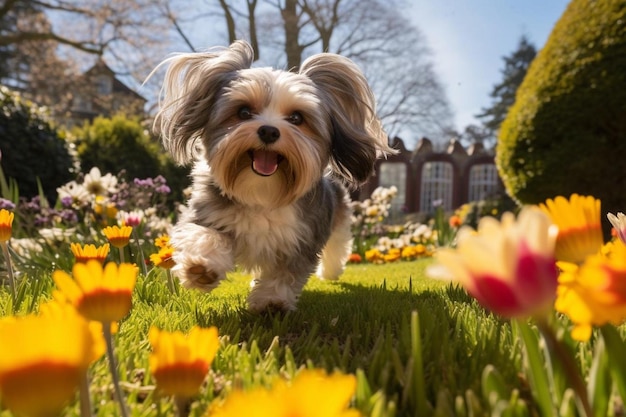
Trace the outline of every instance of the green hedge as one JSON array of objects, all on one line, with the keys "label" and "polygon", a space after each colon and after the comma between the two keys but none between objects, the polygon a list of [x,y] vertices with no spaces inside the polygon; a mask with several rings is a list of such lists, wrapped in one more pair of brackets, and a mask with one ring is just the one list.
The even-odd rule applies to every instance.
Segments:
[{"label": "green hedge", "polygon": [[1,166],[6,177],[15,179],[21,197],[32,197],[38,195],[38,179],[48,199],[53,205],[56,198],[56,188],[70,180],[74,177],[73,169],[76,161],[72,156],[62,134],[58,131],[47,117],[46,110],[24,99],[18,94],[0,85],[0,136]]},{"label": "green hedge", "polygon": [[626,2],[622,0],[573,0],[555,26],[545,46],[536,57],[517,93],[516,99],[500,129],[496,158],[496,162],[508,193],[520,203],[536,203],[560,194],[568,196],[572,193],[590,194],[602,199],[604,211],[626,211],[626,166],[623,159],[626,154]]}]

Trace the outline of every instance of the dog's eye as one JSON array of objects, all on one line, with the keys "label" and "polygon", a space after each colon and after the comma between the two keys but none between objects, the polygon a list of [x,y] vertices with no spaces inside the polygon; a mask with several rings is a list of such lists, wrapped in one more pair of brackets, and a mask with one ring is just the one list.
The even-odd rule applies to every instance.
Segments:
[{"label": "dog's eye", "polygon": [[244,106],[240,108],[238,112],[238,117],[243,120],[247,120],[252,118],[252,112],[250,108],[246,106]]},{"label": "dog's eye", "polygon": [[296,111],[295,111],[290,115],[289,115],[287,119],[289,123],[296,125],[298,125],[302,124],[303,120],[303,117],[301,113]]}]

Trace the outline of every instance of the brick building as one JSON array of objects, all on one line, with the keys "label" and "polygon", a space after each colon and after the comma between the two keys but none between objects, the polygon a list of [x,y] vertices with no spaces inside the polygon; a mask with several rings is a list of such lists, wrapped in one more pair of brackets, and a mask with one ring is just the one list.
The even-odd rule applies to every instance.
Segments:
[{"label": "brick building", "polygon": [[451,140],[444,151],[436,151],[428,138],[422,138],[414,151],[407,150],[402,140],[396,137],[392,142],[392,147],[398,150],[398,154],[376,161],[376,173],[359,191],[357,197],[361,199],[369,197],[374,189],[380,186],[388,187],[394,185],[399,191],[392,203],[392,217],[400,214],[417,213],[427,215],[434,212],[435,207],[440,205],[447,211],[453,210],[465,203],[492,198],[502,195],[504,189],[495,165],[493,151],[484,148],[483,144],[477,143],[465,148],[456,140]]}]

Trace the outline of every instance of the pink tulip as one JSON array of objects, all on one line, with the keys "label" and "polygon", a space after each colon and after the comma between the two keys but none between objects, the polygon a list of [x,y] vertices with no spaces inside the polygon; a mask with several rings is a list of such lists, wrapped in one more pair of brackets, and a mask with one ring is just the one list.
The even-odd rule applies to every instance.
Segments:
[{"label": "pink tulip", "polygon": [[501,222],[491,217],[486,217],[480,220],[477,231],[465,227],[459,231],[457,249],[442,249],[436,254],[436,258],[448,277],[458,282],[484,307],[504,317],[511,318],[537,316],[549,310],[552,306],[556,296],[557,280],[557,269],[555,263],[555,251],[556,231],[547,215],[536,207],[524,207],[516,220],[512,213],[504,213]]}]

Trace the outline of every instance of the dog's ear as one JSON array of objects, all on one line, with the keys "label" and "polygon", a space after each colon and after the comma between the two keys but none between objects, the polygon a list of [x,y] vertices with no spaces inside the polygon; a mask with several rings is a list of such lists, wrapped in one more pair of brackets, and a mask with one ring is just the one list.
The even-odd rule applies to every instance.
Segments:
[{"label": "dog's ear", "polygon": [[239,70],[249,68],[253,61],[253,51],[249,44],[243,41],[237,41],[225,49],[194,53],[177,54],[165,60],[152,72],[151,77],[161,66],[168,65],[159,99],[159,110],[155,118],[153,128],[161,135],[165,147],[178,163],[187,163],[191,161],[196,140],[202,136],[214,103],[223,87],[234,78]]},{"label": "dog's ear", "polygon": [[332,127],[332,145],[331,168],[352,188],[357,187],[372,174],[376,157],[396,152],[388,146],[388,139],[376,114],[374,95],[360,69],[349,59],[335,54],[323,53],[308,58],[302,65],[300,73],[310,78],[321,92],[324,106],[329,113]]}]

